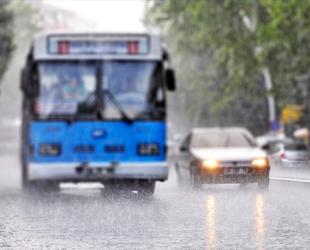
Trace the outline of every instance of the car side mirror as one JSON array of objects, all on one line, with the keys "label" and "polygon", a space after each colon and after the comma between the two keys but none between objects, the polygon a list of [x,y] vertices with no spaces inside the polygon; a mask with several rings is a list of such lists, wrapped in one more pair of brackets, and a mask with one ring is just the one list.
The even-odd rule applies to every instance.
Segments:
[{"label": "car side mirror", "polygon": [[171,91],[175,91],[176,89],[176,87],[175,74],[173,69],[167,69],[166,72],[166,85],[168,90]]},{"label": "car side mirror", "polygon": [[180,151],[182,152],[186,152],[190,149],[189,148],[183,145],[180,147]]}]

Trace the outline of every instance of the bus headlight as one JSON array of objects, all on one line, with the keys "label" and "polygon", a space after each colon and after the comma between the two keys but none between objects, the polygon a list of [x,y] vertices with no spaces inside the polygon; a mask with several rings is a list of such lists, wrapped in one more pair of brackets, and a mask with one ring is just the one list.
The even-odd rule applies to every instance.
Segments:
[{"label": "bus headlight", "polygon": [[265,158],[256,158],[258,159],[254,159],[252,162],[252,165],[256,167],[264,168],[265,167],[268,165],[268,160]]},{"label": "bus headlight", "polygon": [[58,144],[41,144],[39,148],[39,154],[42,156],[59,156],[61,153],[61,146]]},{"label": "bus headlight", "polygon": [[138,154],[142,156],[154,156],[159,155],[159,145],[155,143],[151,143],[147,144],[146,143],[144,144],[139,144],[138,147]]},{"label": "bus headlight", "polygon": [[217,168],[219,164],[217,160],[211,159],[206,159],[208,160],[205,160],[202,162],[202,166],[206,169],[215,169]]}]

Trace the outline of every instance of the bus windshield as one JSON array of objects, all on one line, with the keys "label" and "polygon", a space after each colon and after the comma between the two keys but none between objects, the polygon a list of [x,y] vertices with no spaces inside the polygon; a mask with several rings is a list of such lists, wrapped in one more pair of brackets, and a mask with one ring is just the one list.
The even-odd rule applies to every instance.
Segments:
[{"label": "bus windshield", "polygon": [[52,115],[69,115],[75,114],[79,103],[84,101],[89,95],[95,91],[96,87],[96,68],[95,64],[71,63],[40,63],[39,68],[40,88],[39,97],[35,106],[35,111],[42,118]]},{"label": "bus windshield", "polygon": [[[65,117],[63,116],[82,115],[84,118],[85,112],[79,115],[79,104],[91,101],[94,104],[99,100],[99,95],[102,95],[101,110],[96,110],[101,106],[95,105],[90,105],[95,109],[88,112],[100,112],[105,120],[120,120],[124,119],[124,114],[133,120],[136,119],[140,120],[157,119],[161,113],[159,110],[164,107],[164,96],[162,80],[162,67],[160,62],[109,61],[107,62],[101,62],[101,67],[96,67],[99,63],[53,62],[39,63],[39,69],[40,89],[38,99],[35,106],[35,111],[41,119],[57,116]],[[98,83],[102,84],[101,89],[104,91],[97,91]],[[99,69],[100,68],[101,74],[101,79],[97,78]],[[110,95],[104,95],[107,91]]]},{"label": "bus windshield", "polygon": [[[112,94],[116,102],[131,119],[150,119],[155,115],[157,105],[163,103],[162,72],[160,64],[153,62],[107,62],[103,64],[103,90],[108,91]],[[121,119],[121,113],[116,108],[112,101],[108,98],[104,97],[104,115],[106,119]]]}]

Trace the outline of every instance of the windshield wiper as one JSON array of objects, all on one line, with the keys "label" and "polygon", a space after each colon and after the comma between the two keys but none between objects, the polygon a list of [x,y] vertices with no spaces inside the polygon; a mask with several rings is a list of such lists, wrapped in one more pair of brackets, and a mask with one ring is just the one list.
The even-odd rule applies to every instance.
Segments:
[{"label": "windshield wiper", "polygon": [[[88,112],[94,108],[86,105],[93,103],[91,102],[96,103],[96,100],[92,100],[90,99],[95,98],[96,94],[96,90],[95,90],[91,92],[87,94],[87,95],[82,101],[78,102],[78,106],[77,110],[70,119],[66,121],[70,124],[77,120],[78,116],[82,114],[85,114],[90,113]],[[98,112],[98,116],[101,117],[101,115],[98,109],[96,112],[97,114]],[[101,119],[103,118],[99,118]]]},{"label": "windshield wiper", "polygon": [[[84,111],[90,111],[88,110],[92,108],[91,107],[87,107],[87,104],[89,104],[90,100],[95,96],[96,92],[97,91],[92,91],[94,92],[90,92],[83,101],[79,102],[77,111],[70,120],[66,121],[69,123],[71,123],[75,121],[80,113],[88,113]],[[127,115],[121,106],[116,100],[112,93],[108,90],[103,90],[103,94],[107,96],[109,96],[108,97],[117,109],[125,122],[130,124],[133,122],[131,118]],[[102,116],[100,114],[100,116],[102,120]]]},{"label": "windshield wiper", "polygon": [[121,115],[124,121],[127,123],[131,124],[133,121],[126,113],[121,106],[117,101],[113,95],[109,90],[105,89],[104,91],[103,89],[103,94],[107,96],[117,109]]}]

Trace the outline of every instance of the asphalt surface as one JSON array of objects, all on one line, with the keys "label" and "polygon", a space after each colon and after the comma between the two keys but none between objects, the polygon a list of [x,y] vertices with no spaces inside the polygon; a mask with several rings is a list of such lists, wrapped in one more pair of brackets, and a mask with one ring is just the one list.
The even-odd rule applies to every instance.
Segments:
[{"label": "asphalt surface", "polygon": [[260,191],[254,184],[245,189],[240,189],[238,185],[207,185],[200,191],[178,188],[175,174],[172,168],[169,181],[158,184],[154,196],[150,198],[140,198],[137,194],[129,193],[114,195],[107,195],[99,186],[83,184],[77,186],[71,185],[64,186],[60,192],[37,194],[27,194],[21,191],[19,164],[17,155],[0,155],[0,249],[309,249],[310,235],[310,185],[288,181],[272,180],[269,191]]}]

